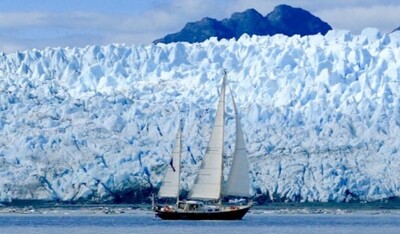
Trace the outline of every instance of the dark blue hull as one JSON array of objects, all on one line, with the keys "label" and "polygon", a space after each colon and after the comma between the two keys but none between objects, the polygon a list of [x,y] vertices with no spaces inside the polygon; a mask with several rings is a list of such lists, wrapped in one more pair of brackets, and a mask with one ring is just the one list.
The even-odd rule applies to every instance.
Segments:
[{"label": "dark blue hull", "polygon": [[205,212],[187,211],[167,211],[155,210],[157,216],[162,219],[167,220],[241,220],[248,211],[249,210],[251,206],[247,206],[245,207],[232,210],[222,211]]}]

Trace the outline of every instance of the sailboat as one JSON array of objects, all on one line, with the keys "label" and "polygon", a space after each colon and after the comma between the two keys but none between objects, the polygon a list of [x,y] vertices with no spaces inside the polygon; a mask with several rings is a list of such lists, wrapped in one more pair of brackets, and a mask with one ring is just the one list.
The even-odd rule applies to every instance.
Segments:
[{"label": "sailboat", "polygon": [[176,137],[176,141],[170,165],[167,170],[161,187],[158,193],[158,197],[171,198],[176,198],[176,204],[172,205],[156,205],[153,199],[153,208],[155,215],[163,219],[169,219],[174,220],[178,219],[201,220],[241,220],[251,207],[252,203],[245,200],[247,204],[241,204],[243,203],[223,205],[221,200],[224,196],[248,198],[250,187],[249,169],[243,133],[240,123],[237,119],[237,111],[235,103],[232,97],[236,120],[236,140],[234,156],[230,172],[225,186],[223,186],[223,156],[224,134],[225,91],[225,76],[222,85],[221,92],[214,124],[208,146],[196,179],[192,188],[188,195],[188,200],[179,200],[179,194],[181,142],[181,130],[179,129]]}]

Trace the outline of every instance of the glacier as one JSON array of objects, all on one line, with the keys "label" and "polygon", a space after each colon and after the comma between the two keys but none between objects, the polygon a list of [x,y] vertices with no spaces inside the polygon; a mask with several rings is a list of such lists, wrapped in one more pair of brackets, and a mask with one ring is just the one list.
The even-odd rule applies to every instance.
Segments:
[{"label": "glacier", "polygon": [[[80,48],[57,48],[35,49],[7,54],[0,52],[0,202],[10,202],[16,200],[42,200],[76,202],[114,202],[143,200],[160,185],[164,171],[170,159],[180,119],[182,119],[182,154],[184,167],[181,185],[183,190],[188,190],[192,184],[205,151],[213,122],[222,78],[226,74],[230,88],[227,93],[235,98],[244,132],[250,165],[251,189],[254,197],[264,197],[266,201],[328,202],[369,201],[400,197],[400,32],[386,34],[368,27],[357,36],[347,31],[330,30],[326,35],[300,36],[243,36],[237,40],[229,40],[212,38],[204,42],[191,44],[182,42],[168,44],[134,45],[115,44]],[[226,113],[225,165],[224,176],[228,174],[233,147],[235,126],[232,104],[228,102]]]}]

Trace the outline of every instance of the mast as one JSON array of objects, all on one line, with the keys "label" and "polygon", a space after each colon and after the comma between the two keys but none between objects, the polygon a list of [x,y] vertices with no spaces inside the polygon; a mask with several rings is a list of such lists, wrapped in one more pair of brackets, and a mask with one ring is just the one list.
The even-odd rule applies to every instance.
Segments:
[{"label": "mast", "polygon": [[226,195],[242,197],[249,197],[250,193],[250,185],[249,168],[245,143],[244,136],[236,105],[235,101],[233,97],[233,93],[231,91],[231,96],[234,110],[234,114],[236,123],[236,131],[235,149],[233,157],[232,165],[230,170],[227,182],[225,185],[223,194]]},{"label": "mast", "polygon": [[218,202],[221,206],[222,202],[222,194],[223,176],[223,153],[224,143],[224,139],[225,133],[224,135],[225,123],[225,105],[226,101],[225,98],[225,94],[226,88],[225,90],[226,79],[227,73],[225,69],[222,83],[221,94],[221,99],[222,99],[224,104],[222,108],[222,135],[221,139],[222,143],[222,147],[221,158],[222,158],[221,163],[220,183],[220,194],[218,200]]},{"label": "mast", "polygon": [[224,132],[224,122],[225,92],[225,83],[223,79],[223,81],[215,118],[214,124],[212,128],[212,131],[203,160],[198,172],[196,179],[190,192],[188,198],[192,199],[196,199],[220,201],[221,197],[222,183],[223,178],[222,177],[223,155]]},{"label": "mast", "polygon": [[178,157],[179,161],[178,166],[179,164],[178,172],[177,189],[177,194],[176,198],[177,198],[176,202],[177,208],[178,206],[180,196],[178,195],[180,195],[179,191],[180,187],[180,181],[181,167],[180,169],[181,163],[181,153],[182,133],[182,119],[180,119],[178,129],[178,142],[175,144],[179,144],[179,148],[178,152],[179,156]]}]

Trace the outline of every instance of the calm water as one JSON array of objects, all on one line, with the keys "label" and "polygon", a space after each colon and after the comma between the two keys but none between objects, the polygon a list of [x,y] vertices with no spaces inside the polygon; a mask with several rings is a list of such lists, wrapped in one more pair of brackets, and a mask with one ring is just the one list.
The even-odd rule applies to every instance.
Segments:
[{"label": "calm water", "polygon": [[335,233],[400,233],[400,213],[376,213],[370,212],[334,214],[285,214],[260,212],[247,214],[243,220],[239,221],[164,221],[159,219],[155,219],[152,213],[147,211],[137,211],[139,212],[128,214],[80,214],[78,211],[73,214],[66,213],[50,214],[14,214],[6,213],[0,214],[0,233],[21,233],[25,234],[38,233],[44,234],[49,233],[54,233],[58,234],[65,233],[94,233],[98,234],[103,233],[144,233],[148,234],[153,233],[193,234],[198,233],[206,234],[217,233],[227,233],[231,234],[240,233],[246,233],[250,234],[257,233]]}]

